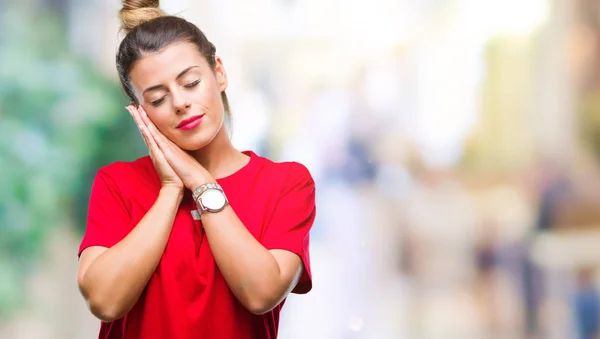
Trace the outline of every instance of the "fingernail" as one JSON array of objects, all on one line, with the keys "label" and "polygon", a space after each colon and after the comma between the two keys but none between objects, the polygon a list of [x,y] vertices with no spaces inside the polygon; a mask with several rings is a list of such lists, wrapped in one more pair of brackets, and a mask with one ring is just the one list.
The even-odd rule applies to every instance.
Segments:
[{"label": "fingernail", "polygon": [[144,117],[147,117],[147,115],[145,111],[141,105],[140,104],[140,109]]}]

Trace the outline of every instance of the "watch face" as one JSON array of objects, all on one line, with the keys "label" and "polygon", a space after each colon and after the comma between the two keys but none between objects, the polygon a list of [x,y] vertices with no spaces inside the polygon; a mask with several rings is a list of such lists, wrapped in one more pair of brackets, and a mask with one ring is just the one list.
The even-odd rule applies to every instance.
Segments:
[{"label": "watch face", "polygon": [[214,189],[208,189],[203,193],[201,198],[203,206],[209,210],[218,210],[224,207],[226,202],[224,194],[220,190]]}]

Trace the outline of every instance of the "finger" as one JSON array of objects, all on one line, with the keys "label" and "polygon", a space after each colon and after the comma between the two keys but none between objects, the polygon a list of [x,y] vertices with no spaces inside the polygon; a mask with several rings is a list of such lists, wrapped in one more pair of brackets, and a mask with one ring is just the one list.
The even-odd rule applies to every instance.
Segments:
[{"label": "finger", "polygon": [[142,106],[140,105],[138,110],[139,112],[140,117],[145,124],[148,128],[149,130],[153,132],[153,134],[157,140],[160,139],[166,144],[173,146],[175,145],[170,139],[166,138],[162,132],[156,127],[150,119]]},{"label": "finger", "polygon": [[131,112],[135,122],[140,128],[141,129],[144,125],[139,109],[134,105],[130,105],[129,108]]},{"label": "finger", "polygon": [[146,127],[144,126],[143,128],[147,136],[149,148],[153,152],[162,154],[162,151],[153,137]]},{"label": "finger", "polygon": [[139,107],[139,114],[141,121],[143,121],[144,124],[149,127],[151,126],[155,127],[151,120],[149,118],[147,114],[141,105]]},{"label": "finger", "polygon": [[130,110],[135,119],[139,129],[152,157],[157,158],[155,157],[164,158],[163,154],[155,140],[152,134],[142,120],[142,115],[140,112],[140,110],[130,105]]},{"label": "finger", "polygon": [[145,111],[141,105],[140,105],[138,109],[139,118],[144,122],[145,131],[146,130],[150,136],[149,137],[156,146],[161,151],[163,158],[172,161],[177,157],[176,152],[179,148],[174,145],[152,122]]},{"label": "finger", "polygon": [[132,106],[127,106],[126,109],[129,113],[133,119],[142,137],[146,143],[147,145],[147,142],[146,137],[147,137],[143,131],[142,127],[144,127],[139,123],[139,119],[137,116],[137,112],[135,112],[135,108]]},{"label": "finger", "polygon": [[133,105],[129,105],[131,106],[127,106],[126,108],[129,112],[137,126],[140,131],[142,130],[143,122],[141,119],[139,112]]},{"label": "finger", "polygon": [[153,150],[154,147],[158,151],[158,147],[152,134],[149,130],[148,127],[143,124],[140,124],[139,127],[142,134],[150,150]]},{"label": "finger", "polygon": [[163,134],[152,124],[148,129],[154,140],[157,144],[165,158],[170,164],[185,162],[186,158],[190,157],[190,156]]},{"label": "finger", "polygon": [[156,159],[160,161],[165,159],[163,151],[160,148],[151,134],[146,126],[142,126],[141,129],[145,139],[150,154],[153,159]]},{"label": "finger", "polygon": [[159,142],[157,141],[165,138],[162,134],[156,127],[149,118],[147,114],[141,105],[140,105],[138,111],[137,109],[138,114],[138,118],[143,124],[146,128],[146,129],[156,142]]},{"label": "finger", "polygon": [[153,140],[157,146],[159,148],[160,148],[163,153],[170,153],[170,145],[165,141],[167,140],[161,132],[152,124],[144,126]]},{"label": "finger", "polygon": [[139,131],[142,137],[144,142],[148,148],[150,148],[149,133],[143,124],[139,123],[140,120],[135,111],[135,108],[131,106],[126,107],[126,108],[134,120]]},{"label": "finger", "polygon": [[143,121],[144,125],[153,137],[159,146],[164,145],[162,146],[166,146],[169,144],[165,142],[168,140],[152,122],[149,118],[142,106],[140,106],[138,111],[139,113],[139,118]]},{"label": "finger", "polygon": [[149,149],[151,149],[153,140],[145,126],[140,126],[140,132],[143,138],[146,145]]}]

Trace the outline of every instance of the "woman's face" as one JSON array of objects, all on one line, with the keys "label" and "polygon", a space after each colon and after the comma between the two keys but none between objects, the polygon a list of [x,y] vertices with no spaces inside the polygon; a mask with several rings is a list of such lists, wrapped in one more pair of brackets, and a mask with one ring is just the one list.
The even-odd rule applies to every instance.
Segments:
[{"label": "woman's face", "polygon": [[211,68],[205,58],[201,55],[196,46],[190,43],[174,43],[158,53],[146,54],[137,61],[129,75],[134,93],[150,119],[161,132],[169,139],[184,150],[193,151],[200,149],[210,143],[222,128],[224,120],[224,108],[221,98],[221,93],[227,88],[227,78],[221,59],[217,57],[215,67]]}]

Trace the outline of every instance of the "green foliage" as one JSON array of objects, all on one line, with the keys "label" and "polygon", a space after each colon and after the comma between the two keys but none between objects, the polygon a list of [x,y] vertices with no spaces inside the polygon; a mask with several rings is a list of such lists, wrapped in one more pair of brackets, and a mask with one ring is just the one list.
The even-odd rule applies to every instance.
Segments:
[{"label": "green foliage", "polygon": [[0,317],[9,315],[25,301],[23,282],[41,253],[47,234],[58,227],[70,227],[73,219],[79,231],[84,230],[89,190],[93,176],[98,168],[116,160],[130,160],[142,155],[144,145],[124,108],[127,102],[118,85],[103,75],[88,61],[70,52],[66,40],[67,35],[59,16],[47,12],[37,16],[29,11],[3,8],[0,18],[0,140]]},{"label": "green foliage", "polygon": [[580,109],[579,127],[580,129],[583,141],[590,149],[594,154],[597,159],[600,159],[600,90],[596,90],[595,92],[590,93],[582,99],[582,103]]}]

